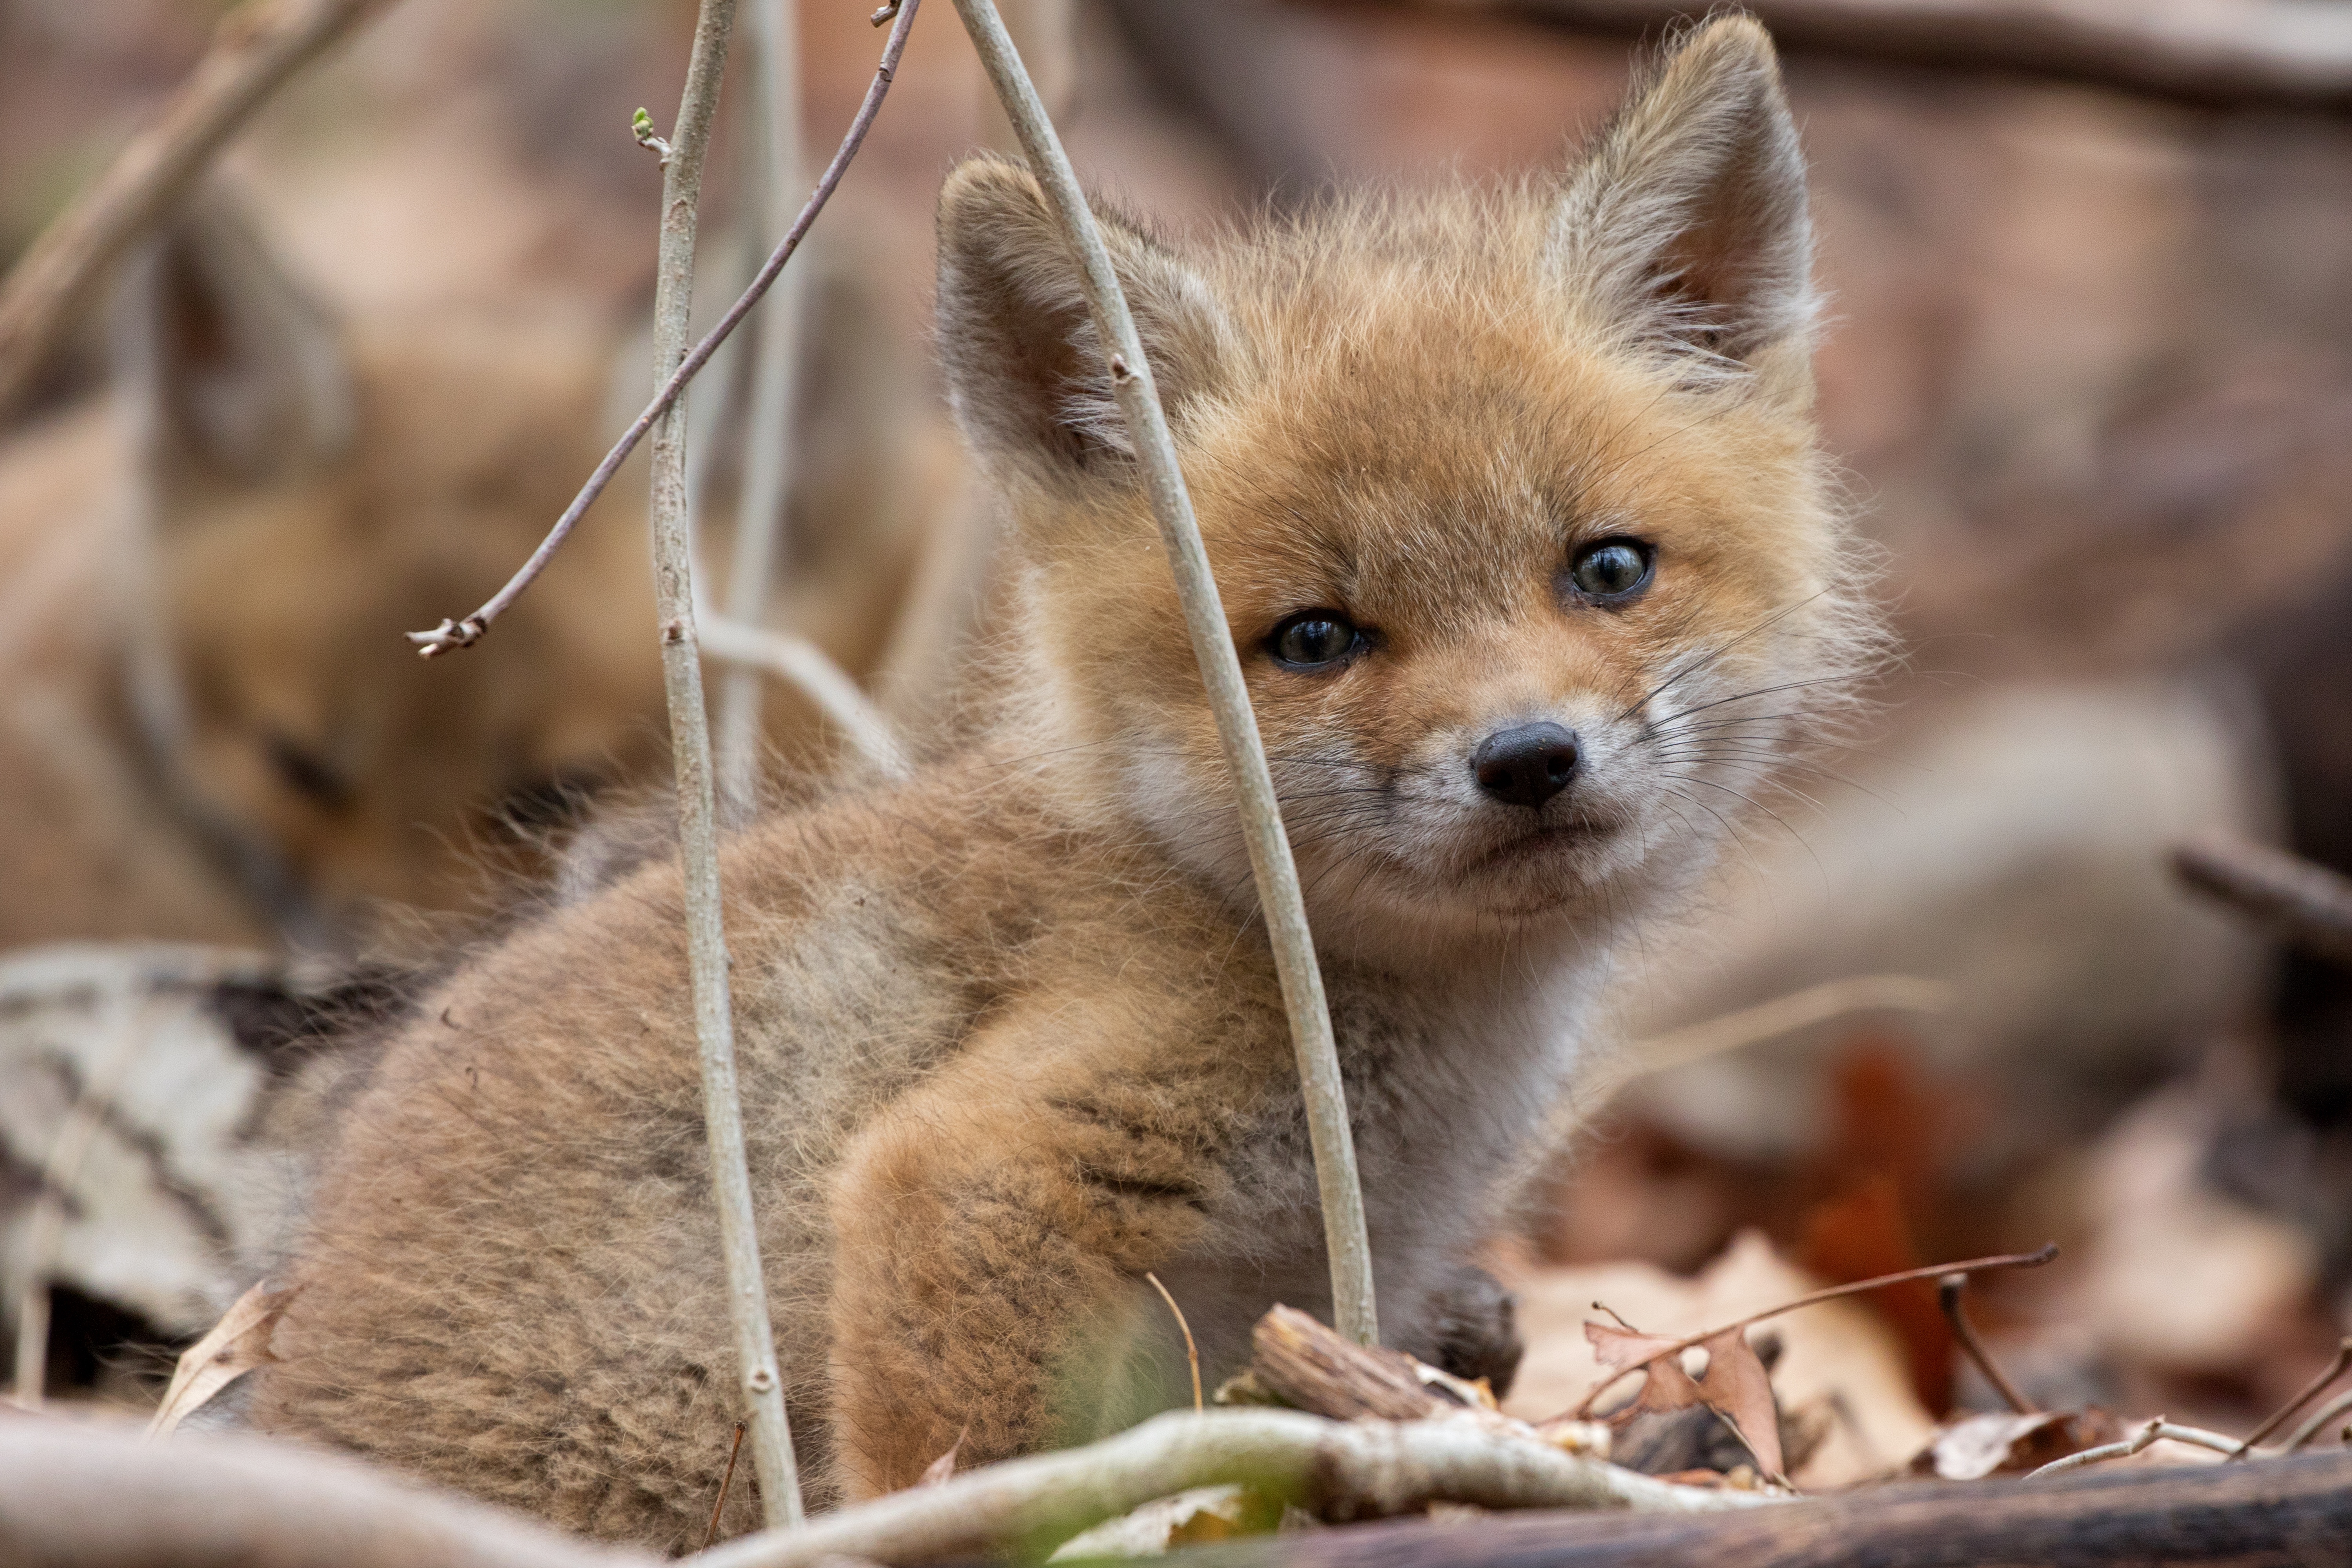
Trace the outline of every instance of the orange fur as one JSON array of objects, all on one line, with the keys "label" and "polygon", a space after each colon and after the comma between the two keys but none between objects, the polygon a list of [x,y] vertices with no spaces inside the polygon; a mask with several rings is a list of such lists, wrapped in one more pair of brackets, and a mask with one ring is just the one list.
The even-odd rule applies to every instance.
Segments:
[{"label": "orange fur", "polygon": [[[1867,638],[1810,411],[1811,289],[1801,173],[1769,42],[1752,23],[1726,20],[1692,33],[1594,153],[1560,182],[1406,202],[1355,201],[1181,253],[1119,222],[1108,233],[1169,408],[1297,845],[1351,1099],[1388,1339],[1437,1361],[1456,1357],[1459,1263],[1582,1052],[1584,1026],[1616,948],[1694,884],[1745,796],[1818,724]],[[764,1257],[798,1441],[821,1498],[903,1487],[965,1429],[971,1461],[1098,1434],[1182,1397],[1183,1353],[1141,1275],[1155,1270],[1186,1310],[1212,1377],[1244,1359],[1250,1322],[1275,1300],[1328,1308],[1320,1224],[1290,1047],[1198,675],[1067,261],[1033,184],[1006,163],[979,160],[955,173],[941,202],[941,339],[959,416],[1011,526],[1006,696],[985,740],[902,787],[759,825],[726,853],[742,1091]],[[704,1154],[677,876],[659,866],[516,937],[450,982],[353,1105],[294,1273],[304,1287],[254,1398],[263,1426],[350,1446],[595,1533],[689,1545],[725,1453],[733,1373]],[[1575,731],[1574,771],[1520,800],[1517,773],[1481,778],[1489,741],[1537,722]],[[1572,587],[1571,564],[1610,538],[1654,549],[1654,579],[1605,604]],[[1348,657],[1317,667],[1275,657],[1286,624],[1318,609],[1370,634]]]}]

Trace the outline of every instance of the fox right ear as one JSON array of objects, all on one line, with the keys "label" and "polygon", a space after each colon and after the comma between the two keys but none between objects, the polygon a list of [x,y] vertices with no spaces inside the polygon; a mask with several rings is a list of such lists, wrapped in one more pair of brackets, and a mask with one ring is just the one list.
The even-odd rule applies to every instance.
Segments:
[{"label": "fox right ear", "polygon": [[[965,163],[951,174],[941,197],[937,318],[950,399],[967,437],[983,456],[1017,461],[1054,479],[1130,465],[1133,456],[1104,353],[1081,289],[1078,269],[1033,177],[1008,161],[982,156]],[[1097,205],[1097,215],[1164,405],[1180,428],[1186,404],[1222,381],[1232,359],[1233,330],[1206,282],[1141,229]]]},{"label": "fox right ear", "polygon": [[118,379],[141,409],[152,461],[168,472],[195,471],[231,483],[261,484],[340,456],[351,439],[354,398],[341,332],[323,309],[278,268],[239,205],[216,184],[200,189],[127,270],[116,332]]},{"label": "fox right ear", "polygon": [[1751,17],[1727,16],[1693,28],[1666,54],[1570,180],[1552,217],[1549,260],[1552,271],[1589,312],[1589,325],[1681,360],[1689,369],[1738,368],[1753,373],[1768,389],[1800,402],[1810,402],[1811,329],[1817,307],[1805,167],[1770,37]]}]

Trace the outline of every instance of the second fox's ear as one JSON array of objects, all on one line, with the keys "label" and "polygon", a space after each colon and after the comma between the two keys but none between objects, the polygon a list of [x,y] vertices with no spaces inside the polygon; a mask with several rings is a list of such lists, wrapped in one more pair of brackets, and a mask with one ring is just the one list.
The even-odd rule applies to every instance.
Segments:
[{"label": "second fox's ear", "polygon": [[117,324],[118,370],[127,393],[139,401],[148,426],[152,459],[173,472],[196,471],[233,484],[262,484],[339,457],[350,441],[354,414],[351,374],[341,332],[323,309],[278,268],[240,205],[217,184],[201,188],[128,270]]},{"label": "second fox's ear", "polygon": [[[1032,177],[1008,162],[982,157],[961,164],[948,180],[940,205],[938,327],[950,396],[966,436],[987,459],[1016,462],[1052,480],[1123,467],[1132,457],[1125,424],[1114,398],[1108,362],[1081,289],[1078,268]],[[1164,405],[1180,428],[1187,404],[1216,385],[1231,369],[1233,330],[1206,282],[1143,232],[1097,207],[1097,217]]]},{"label": "second fox's ear", "polygon": [[1693,366],[1744,364],[1780,392],[1810,402],[1811,328],[1819,300],[1811,283],[1812,242],[1803,161],[1769,36],[1752,19],[1730,16],[1696,27],[1665,56],[1570,180],[1552,218],[1549,261],[1596,328],[1692,358]]}]

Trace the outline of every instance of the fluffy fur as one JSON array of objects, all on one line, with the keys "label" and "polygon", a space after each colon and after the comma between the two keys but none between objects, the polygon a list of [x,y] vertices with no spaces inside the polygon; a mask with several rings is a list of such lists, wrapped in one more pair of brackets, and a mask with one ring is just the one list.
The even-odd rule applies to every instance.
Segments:
[{"label": "fluffy fur", "polygon": [[[1811,286],[1802,179],[1768,38],[1738,19],[1690,34],[1589,157],[1559,182],[1402,201],[1360,199],[1183,251],[1117,222],[1109,234],[1169,410],[1286,808],[1335,1016],[1367,1191],[1384,1331],[1393,1343],[1444,1360],[1465,1310],[1460,1263],[1510,1166],[1579,1063],[1580,1029],[1619,943],[1691,887],[1745,800],[1816,721],[1859,646],[1846,543],[1810,416]],[[1203,692],[1067,259],[1025,174],[983,159],[952,175],[941,205],[940,333],[957,413],[1012,521],[1017,659],[1003,717],[985,743],[899,788],[769,821],[732,844],[726,863],[746,1131],[797,1443],[823,1496],[862,1496],[907,1484],[959,1437],[972,1462],[1099,1433],[1181,1397],[1183,1355],[1141,1274],[1156,1270],[1190,1316],[1212,1378],[1244,1360],[1251,1321],[1275,1300],[1328,1310],[1320,1223],[1290,1049]],[[701,1529],[733,1417],[731,1356],[708,1183],[677,876],[659,865],[508,942],[430,1002],[356,1104],[295,1276],[303,1288],[256,1394],[263,1426],[349,1446],[582,1530],[677,1548]],[[1541,720],[1574,730],[1582,755],[1570,786],[1533,810],[1481,794],[1471,758],[1490,733]],[[1624,603],[1591,603],[1565,576],[1580,548],[1617,536],[1655,548],[1655,580]],[[1286,667],[1268,647],[1276,626],[1306,609],[1344,612],[1370,637],[1328,668]]]}]

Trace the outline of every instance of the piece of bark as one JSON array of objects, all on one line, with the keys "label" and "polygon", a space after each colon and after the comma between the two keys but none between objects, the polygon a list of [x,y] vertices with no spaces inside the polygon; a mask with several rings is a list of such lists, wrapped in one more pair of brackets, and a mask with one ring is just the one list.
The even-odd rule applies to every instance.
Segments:
[{"label": "piece of bark", "polygon": [[1277,1304],[1254,1327],[1252,1371],[1259,1385],[1296,1408],[1338,1419],[1370,1417],[1396,1420],[1416,1419],[1463,1408],[1463,1403],[1426,1384],[1412,1358],[1389,1349],[1359,1347],[1306,1312]]},{"label": "piece of bark", "polygon": [[1495,1518],[1470,1531],[1412,1522],[1361,1526],[1199,1550],[1187,1555],[1188,1568],[1682,1568],[1693,1563],[1733,1563],[1750,1568],[2333,1568],[2345,1563],[2352,1535],[2352,1454],[2334,1453],[2198,1468],[2096,1468],[2050,1479],[1899,1484],[1731,1514],[1699,1517],[1544,1511]]},{"label": "piece of bark", "polygon": [[[2204,0],[2140,0],[2129,5],[2084,4],[2082,0],[1751,0],[1744,6],[1790,47],[1942,67],[2013,70],[2067,78],[2200,104],[2352,108],[2352,18],[2340,6],[2311,5],[2307,0],[2242,0],[2221,5]],[[1707,7],[1675,0],[1469,0],[1587,27],[1654,36],[1678,20],[1704,14]]]}]

